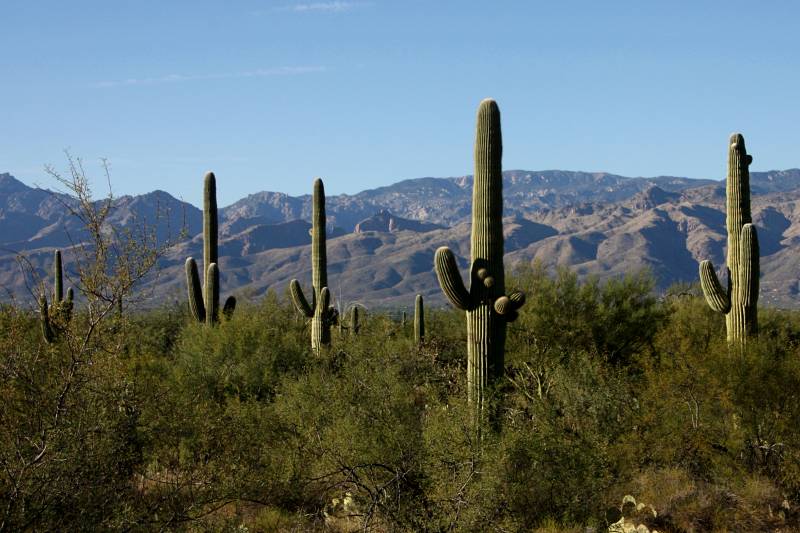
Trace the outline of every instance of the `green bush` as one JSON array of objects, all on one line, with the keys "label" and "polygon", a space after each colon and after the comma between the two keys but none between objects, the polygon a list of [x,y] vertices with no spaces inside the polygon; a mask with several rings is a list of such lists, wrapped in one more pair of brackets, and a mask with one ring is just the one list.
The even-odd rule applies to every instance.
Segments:
[{"label": "green bush", "polygon": [[[316,356],[308,345],[308,323],[272,293],[256,304],[242,304],[232,319],[209,329],[192,323],[182,307],[157,309],[109,321],[85,348],[72,333],[52,345],[43,344],[34,313],[9,306],[0,309],[0,530],[161,529],[243,531],[564,531],[606,527],[606,512],[629,494],[658,511],[625,518],[662,531],[719,530],[791,530],[800,526],[796,510],[800,494],[800,312],[761,310],[761,337],[736,350],[726,345],[724,319],[709,310],[693,287],[680,287],[658,300],[646,273],[606,282],[594,279],[583,282],[565,269],[553,275],[536,266],[509,276],[509,286],[525,290],[529,302],[509,329],[506,377],[490,392],[486,422],[478,433],[466,397],[465,329],[461,312],[428,309],[425,342],[416,347],[409,329],[377,311],[365,313],[358,336],[334,329],[332,347]],[[70,327],[80,333],[87,322],[79,311]]]}]

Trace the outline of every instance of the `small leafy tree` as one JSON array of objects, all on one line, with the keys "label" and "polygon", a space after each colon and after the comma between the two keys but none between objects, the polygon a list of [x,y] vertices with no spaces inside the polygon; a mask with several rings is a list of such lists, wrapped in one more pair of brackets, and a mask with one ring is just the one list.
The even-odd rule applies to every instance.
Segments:
[{"label": "small leafy tree", "polygon": [[124,228],[109,223],[116,201],[110,188],[109,167],[105,161],[101,164],[110,190],[104,198],[96,202],[82,160],[67,153],[67,171],[63,174],[48,166],[46,171],[64,187],[70,197],[62,202],[65,209],[81,222],[83,230],[68,252],[74,257],[72,283],[78,294],[73,318],[54,344],[44,344],[36,335],[31,320],[11,309],[5,318],[9,323],[0,336],[4,356],[0,369],[3,385],[0,389],[0,531],[100,527],[117,528],[119,516],[113,511],[120,500],[133,499],[130,480],[140,453],[136,431],[138,412],[135,386],[120,369],[120,357],[128,334],[124,320],[124,310],[137,299],[133,291],[153,269],[170,242],[158,242],[152,221],[130,219]]}]

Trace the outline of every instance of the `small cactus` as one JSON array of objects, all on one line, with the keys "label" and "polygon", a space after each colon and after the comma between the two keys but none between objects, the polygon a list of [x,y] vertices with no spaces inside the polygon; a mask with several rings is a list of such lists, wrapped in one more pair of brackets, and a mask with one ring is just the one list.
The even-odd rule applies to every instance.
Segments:
[{"label": "small cactus", "polygon": [[466,312],[467,330],[467,365],[468,399],[479,413],[483,410],[485,387],[503,375],[506,324],[516,319],[518,310],[524,304],[524,295],[519,291],[506,296],[503,259],[504,249],[502,221],[503,206],[502,195],[502,146],[499,108],[493,99],[482,100],[478,111],[475,148],[475,168],[472,210],[470,289],[465,288],[454,254],[446,247],[439,248],[435,255],[435,267],[440,286],[453,305]]},{"label": "small cactus", "polygon": [[[218,213],[216,197],[216,182],[215,175],[209,171],[204,178],[203,235],[203,243],[205,278],[205,285],[201,286],[197,263],[193,258],[189,257],[185,263],[185,268],[190,314],[199,322],[204,322],[209,325],[215,324],[219,319],[219,300],[218,233]],[[231,318],[235,309],[236,301],[235,297],[229,296],[222,309],[222,315],[227,319]]]},{"label": "small cactus", "polygon": [[414,340],[417,345],[421,344],[424,340],[425,335],[424,312],[424,304],[422,294],[417,294],[415,301],[414,326]]},{"label": "small cactus", "polygon": [[701,285],[708,304],[713,310],[726,315],[727,339],[729,343],[745,341],[747,337],[756,335],[758,330],[757,317],[757,304],[759,289],[759,248],[756,227],[752,224],[750,204],[749,167],[752,161],[752,156],[746,153],[744,138],[741,134],[735,133],[730,137],[726,189],[726,204],[727,212],[726,223],[728,235],[727,256],[728,284],[724,289],[718,279],[711,261],[705,260],[700,263],[699,269]]},{"label": "small cactus", "polygon": [[359,310],[357,306],[353,306],[351,310],[351,314],[350,327],[353,335],[358,335],[360,329],[359,314]]},{"label": "small cactus", "polygon": [[39,306],[41,329],[44,340],[48,343],[54,342],[59,334],[65,329],[70,321],[73,307],[74,293],[71,287],[66,291],[66,298],[63,289],[63,271],[61,251],[57,249],[54,253],[54,285],[52,297],[52,303],[48,304],[46,291],[42,291],[39,297]]},{"label": "small cactus", "polygon": [[316,179],[313,186],[312,207],[312,302],[309,304],[297,279],[292,279],[290,283],[290,290],[293,302],[297,310],[311,320],[311,340],[312,350],[317,354],[321,352],[323,346],[328,346],[331,340],[330,327],[337,323],[338,318],[336,309],[331,304],[330,292],[327,285],[326,232],[325,198],[324,185],[321,179]]}]

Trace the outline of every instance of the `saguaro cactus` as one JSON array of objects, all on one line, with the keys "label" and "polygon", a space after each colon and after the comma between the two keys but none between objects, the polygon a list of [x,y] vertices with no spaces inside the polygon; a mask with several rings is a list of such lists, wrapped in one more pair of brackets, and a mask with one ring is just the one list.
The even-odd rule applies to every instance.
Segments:
[{"label": "saguaro cactus", "polygon": [[756,229],[751,222],[749,167],[752,161],[752,156],[746,153],[745,142],[742,134],[734,133],[730,138],[726,184],[727,214],[726,222],[728,235],[727,256],[728,284],[725,290],[720,283],[710,260],[701,261],[699,269],[702,288],[708,304],[713,310],[726,314],[727,338],[729,342],[740,342],[757,333],[757,304],[759,289],[759,247]]},{"label": "saguaro cactus", "polygon": [[319,353],[322,347],[330,344],[330,326],[335,322],[337,314],[335,308],[330,305],[330,292],[327,286],[326,229],[325,200],[324,185],[321,179],[316,179],[313,186],[312,207],[312,226],[311,230],[312,242],[312,301],[310,306],[297,279],[292,279],[290,283],[290,290],[294,304],[300,313],[311,319],[311,345],[315,353]]},{"label": "saguaro cactus", "polygon": [[[190,313],[197,321],[212,325],[219,320],[219,300],[218,237],[218,214],[216,196],[216,180],[213,172],[208,172],[204,178],[203,235],[203,264],[205,271],[205,285],[201,287],[197,264],[192,257],[187,258],[185,266]],[[226,318],[230,318],[235,310],[236,298],[230,295],[223,306],[222,313]]]},{"label": "saguaro cactus", "polygon": [[414,339],[416,344],[420,344],[423,342],[425,334],[424,315],[424,309],[423,298],[421,294],[417,294],[415,301],[414,326]]},{"label": "saguaro cactus", "polygon": [[63,272],[61,251],[57,249],[54,253],[54,285],[52,297],[52,303],[48,305],[46,291],[42,291],[39,298],[39,305],[41,328],[44,340],[48,343],[52,343],[60,332],[65,329],[71,318],[74,296],[73,289],[69,288],[64,297],[63,284]]},{"label": "saguaro cactus", "polygon": [[516,319],[518,310],[524,303],[524,294],[516,291],[506,297],[503,259],[504,247],[502,225],[502,145],[499,109],[494,100],[487,99],[481,102],[478,110],[475,149],[475,172],[473,189],[472,212],[470,288],[466,289],[461,277],[454,254],[446,247],[439,248],[435,255],[435,267],[440,286],[453,305],[466,312],[467,332],[467,376],[469,401],[480,411],[483,407],[486,385],[503,375],[506,323]]},{"label": "saguaro cactus", "polygon": [[358,335],[360,328],[360,314],[359,310],[357,306],[353,306],[351,310],[350,328],[353,335]]}]

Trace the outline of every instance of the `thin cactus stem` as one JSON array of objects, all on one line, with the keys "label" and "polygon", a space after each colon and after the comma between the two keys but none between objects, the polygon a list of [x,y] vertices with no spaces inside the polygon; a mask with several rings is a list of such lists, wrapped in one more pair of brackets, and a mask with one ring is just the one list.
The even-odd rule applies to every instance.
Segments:
[{"label": "thin cactus stem", "polygon": [[326,222],[325,199],[324,185],[321,179],[317,178],[313,183],[312,209],[312,283],[318,299],[320,292],[323,288],[328,287],[327,278],[326,231]]},{"label": "thin cactus stem", "polygon": [[63,278],[62,259],[60,250],[56,250],[54,253],[54,293],[53,298],[54,302],[61,302],[63,299]]},{"label": "thin cactus stem", "polygon": [[213,172],[208,172],[204,178],[204,195],[203,218],[203,251],[204,269],[207,270],[210,264],[218,262],[218,213],[216,197],[216,180]]},{"label": "thin cactus stem", "polygon": [[218,261],[218,214],[216,198],[216,180],[213,172],[208,172],[204,178],[203,238],[204,266],[206,273],[204,280],[204,301],[207,312],[206,317],[206,324],[215,324],[217,318],[216,314],[219,302],[219,288],[218,277],[215,281],[210,277],[212,263],[218,276],[218,269],[216,265]]},{"label": "thin cactus stem", "polygon": [[358,335],[360,329],[359,314],[359,310],[357,306],[353,306],[351,310],[351,323],[350,327],[353,335]]},{"label": "thin cactus stem", "polygon": [[415,301],[414,326],[414,340],[417,345],[421,344],[424,340],[425,334],[424,307],[423,296],[417,293]]}]

